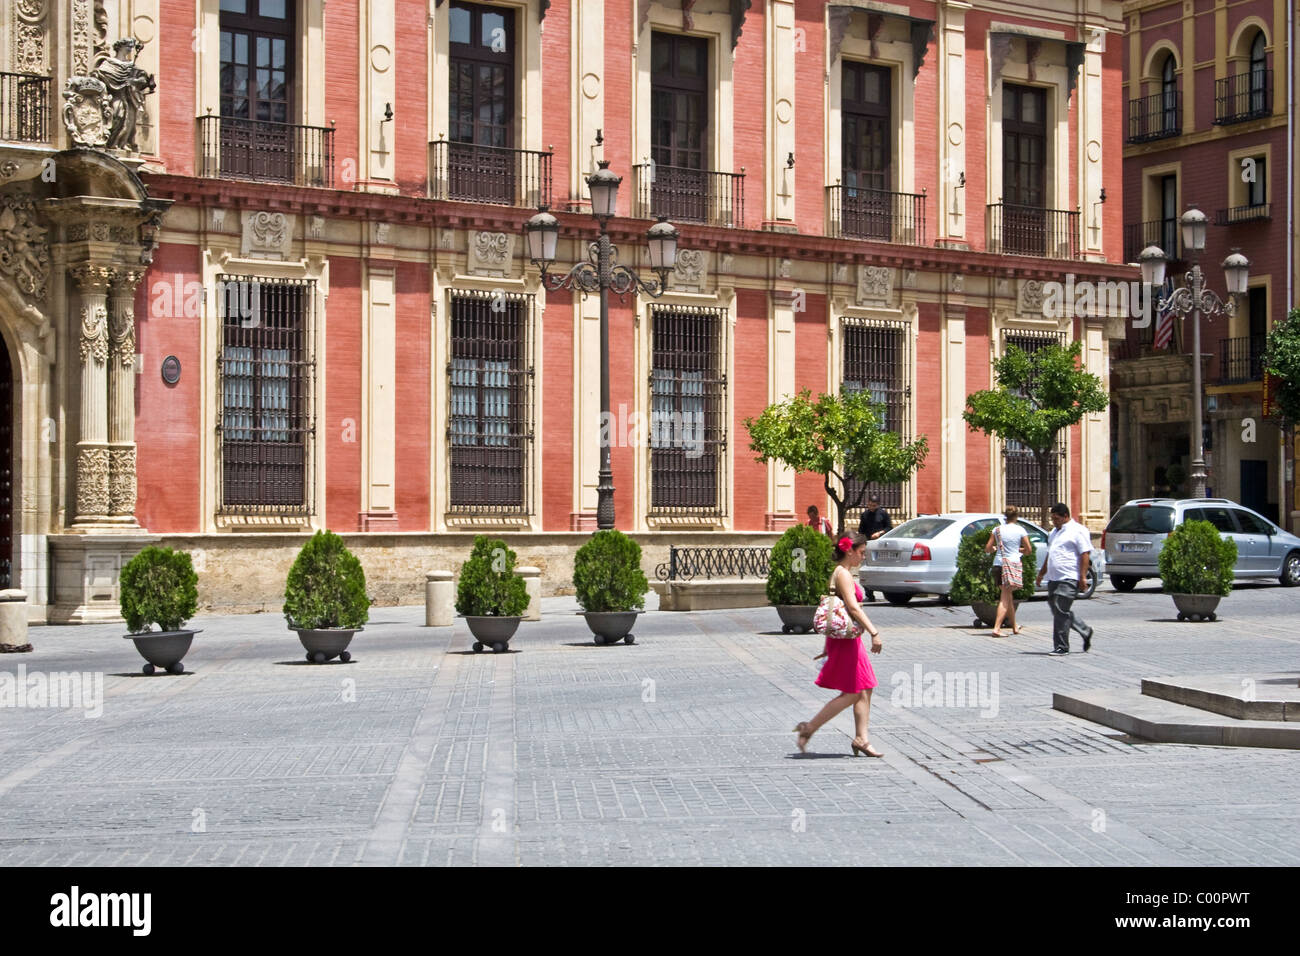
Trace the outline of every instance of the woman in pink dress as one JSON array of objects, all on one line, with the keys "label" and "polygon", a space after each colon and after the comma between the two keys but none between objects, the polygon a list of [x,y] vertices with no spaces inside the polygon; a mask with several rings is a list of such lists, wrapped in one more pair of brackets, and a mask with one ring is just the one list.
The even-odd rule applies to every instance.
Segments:
[{"label": "woman in pink dress", "polygon": [[860,604],[865,594],[856,582],[856,571],[863,559],[867,537],[860,534],[851,539],[843,536],[837,543],[834,552],[837,564],[829,583],[829,591],[842,599],[851,618],[857,626],[858,634],[852,639],[826,638],[823,655],[826,661],[815,682],[818,686],[839,691],[839,696],[828,702],[812,720],[799,723],[795,729],[799,751],[804,752],[811,736],[822,726],[847,707],[853,706],[856,734],[851,746],[853,755],[884,756],[871,746],[868,733],[871,695],[877,681],[861,638],[863,630],[872,637],[872,653],[880,653],[883,647],[878,630],[874,628]]}]

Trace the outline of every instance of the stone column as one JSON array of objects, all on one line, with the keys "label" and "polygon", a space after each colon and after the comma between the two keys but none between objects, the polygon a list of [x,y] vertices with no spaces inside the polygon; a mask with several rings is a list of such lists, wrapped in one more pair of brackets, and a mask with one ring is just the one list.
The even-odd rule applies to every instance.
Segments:
[{"label": "stone column", "polygon": [[102,524],[109,513],[109,465],[107,384],[109,351],[107,295],[113,276],[112,271],[99,265],[81,264],[69,270],[80,293],[78,348],[80,360],[80,425],[76,465],[75,525]]},{"label": "stone column", "polygon": [[112,281],[108,324],[109,344],[108,375],[108,430],[109,452],[108,512],[118,523],[136,526],[135,510],[136,498],[136,449],[134,438],[135,343],[133,303],[135,288],[142,274],[140,270],[118,270]]}]

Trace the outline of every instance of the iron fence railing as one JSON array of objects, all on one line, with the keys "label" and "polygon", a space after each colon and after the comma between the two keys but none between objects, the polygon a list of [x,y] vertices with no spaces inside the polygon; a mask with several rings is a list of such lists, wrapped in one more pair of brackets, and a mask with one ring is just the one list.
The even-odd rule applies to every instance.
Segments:
[{"label": "iron fence railing", "polygon": [[1169,257],[1180,261],[1183,257],[1179,219],[1172,218],[1127,224],[1124,228],[1124,261],[1130,263],[1138,262],[1140,254],[1147,246],[1156,245]]},{"label": "iron fence railing", "polygon": [[698,577],[709,578],[744,578],[748,576],[761,579],[768,577],[771,552],[771,547],[685,547],[669,546],[669,561],[660,563],[656,569],[656,578],[662,581],[687,581]]},{"label": "iron fence railing", "polygon": [[44,143],[49,141],[49,90],[52,78],[36,74],[0,72],[0,140],[10,141]]},{"label": "iron fence railing", "polygon": [[1220,340],[1218,379],[1219,384],[1237,384],[1261,381],[1263,377],[1264,362],[1267,345],[1267,336],[1248,336]]},{"label": "iron fence railing", "polygon": [[278,183],[300,186],[332,188],[334,181],[334,128],[329,128],[245,119],[208,114],[197,119],[200,131],[201,175],[205,177]]},{"label": "iron fence railing", "polygon": [[1214,125],[1227,125],[1267,116],[1272,112],[1272,69],[1256,69],[1225,77],[1216,81],[1215,116]]},{"label": "iron fence railing", "polygon": [[551,203],[553,152],[488,146],[442,140],[430,143],[430,198],[477,203],[534,208]]},{"label": "iron fence railing", "polygon": [[1181,134],[1182,90],[1170,90],[1128,100],[1128,129],[1126,142],[1133,144],[1151,141]]},{"label": "iron fence railing", "polygon": [[1267,203],[1236,206],[1218,210],[1216,216],[1216,224],[1221,226],[1234,225],[1239,223],[1262,220],[1267,220],[1271,218],[1271,205]]},{"label": "iron fence railing", "polygon": [[1079,257],[1080,240],[1079,231],[1080,213],[1076,210],[1063,210],[1004,203],[989,204],[987,228],[989,251],[997,253],[1063,259],[1075,259]]},{"label": "iron fence railing", "polygon": [[829,217],[828,234],[833,237],[855,238],[914,245],[925,245],[925,195],[855,187],[837,185],[826,187],[826,198]]},{"label": "iron fence railing", "polygon": [[634,216],[640,218],[666,217],[672,222],[691,222],[730,227],[742,227],[744,223],[744,172],[736,173],[662,165],[651,162],[634,166],[635,200]]}]

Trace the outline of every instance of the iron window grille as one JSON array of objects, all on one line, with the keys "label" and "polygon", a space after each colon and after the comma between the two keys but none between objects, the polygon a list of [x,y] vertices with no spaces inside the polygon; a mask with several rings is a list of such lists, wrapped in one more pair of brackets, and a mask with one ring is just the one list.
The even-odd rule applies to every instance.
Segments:
[{"label": "iron window grille", "polygon": [[221,473],[217,514],[305,517],[313,513],[311,462],[314,434],[314,320],[315,282],[226,275],[217,284],[217,302],[222,331],[222,346],[217,368],[221,408],[217,428]]},{"label": "iron window grille", "polygon": [[[1016,441],[1003,442],[1002,454],[1004,461],[1005,504],[1028,510],[1040,508],[1040,485],[1041,469],[1039,463],[1030,450]],[[1012,344],[1031,355],[1046,346],[1066,344],[1064,336],[1058,332],[1035,330],[1004,331],[1003,351]],[[1047,455],[1046,466],[1053,491],[1053,501],[1064,500],[1065,463],[1067,454],[1067,432],[1063,429],[1057,436],[1055,449]]]},{"label": "iron window grille", "polygon": [[[912,384],[908,325],[902,322],[846,317],[841,320],[843,392],[868,390],[874,402],[884,407],[882,430],[897,433],[906,441],[911,439]],[[848,478],[844,484],[845,503],[853,503],[860,490],[865,492],[857,507],[845,514],[846,527],[856,527],[868,495],[878,494],[881,505],[895,521],[909,517],[909,482],[887,483],[864,483]]]},{"label": "iron window grille", "polygon": [[533,512],[531,455],[534,436],[533,296],[521,293],[457,291],[451,297],[451,357],[447,368],[450,404],[447,435],[449,446],[450,474],[449,513],[466,516],[531,516]]},{"label": "iron window grille", "polygon": [[727,353],[728,311],[715,308],[673,306],[651,308],[651,372],[649,378],[651,405],[649,447],[650,485],[649,516],[718,518],[726,514],[725,461],[727,442],[725,357]]}]

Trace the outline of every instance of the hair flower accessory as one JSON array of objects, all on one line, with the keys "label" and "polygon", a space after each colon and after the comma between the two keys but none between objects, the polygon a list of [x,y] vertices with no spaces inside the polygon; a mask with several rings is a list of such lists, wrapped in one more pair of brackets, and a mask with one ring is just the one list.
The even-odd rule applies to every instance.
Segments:
[{"label": "hair flower accessory", "polygon": [[846,553],[852,550],[853,546],[852,540],[847,535],[838,539],[837,546],[839,550]]}]

